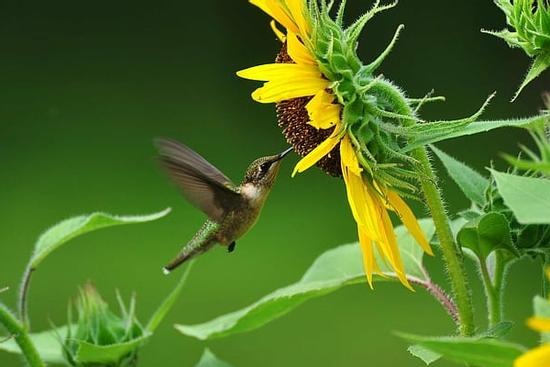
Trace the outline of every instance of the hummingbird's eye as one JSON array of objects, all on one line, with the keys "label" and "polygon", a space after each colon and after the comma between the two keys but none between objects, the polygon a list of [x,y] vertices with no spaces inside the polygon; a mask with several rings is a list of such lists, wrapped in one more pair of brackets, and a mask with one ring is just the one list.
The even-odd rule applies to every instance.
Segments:
[{"label": "hummingbird's eye", "polygon": [[259,166],[260,173],[263,174],[267,173],[271,165],[271,163],[269,162],[265,162]]}]

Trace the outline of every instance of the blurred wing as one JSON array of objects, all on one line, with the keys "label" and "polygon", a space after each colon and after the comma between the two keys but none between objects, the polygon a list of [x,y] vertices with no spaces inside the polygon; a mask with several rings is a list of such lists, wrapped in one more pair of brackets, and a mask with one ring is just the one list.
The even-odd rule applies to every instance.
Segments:
[{"label": "blurred wing", "polygon": [[186,199],[205,213],[214,221],[220,222],[228,211],[236,206],[240,198],[240,194],[235,189],[235,185],[224,174],[198,154],[184,145],[172,140],[166,139],[157,139],[156,144],[160,153],[160,159],[163,165],[172,179],[181,189]]}]

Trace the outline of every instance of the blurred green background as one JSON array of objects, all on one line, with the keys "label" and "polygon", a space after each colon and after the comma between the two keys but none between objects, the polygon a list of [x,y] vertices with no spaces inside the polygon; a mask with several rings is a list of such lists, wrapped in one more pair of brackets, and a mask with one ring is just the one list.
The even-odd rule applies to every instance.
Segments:
[{"label": "blurred green background", "polygon": [[[205,216],[185,202],[157,166],[152,139],[160,135],[179,139],[197,150],[237,182],[249,162],[258,156],[278,152],[286,146],[275,121],[274,106],[255,104],[248,95],[258,84],[236,78],[236,70],[273,60],[279,46],[268,26],[268,17],[244,0],[172,1],[41,1],[3,2],[0,6],[0,285],[13,288],[1,298],[13,306],[19,279],[37,236],[46,228],[67,217],[99,210],[119,214],[141,214],[172,207],[172,215],[155,223],[104,230],[78,239],[49,258],[35,275],[29,304],[35,331],[66,322],[67,301],[86,280],[92,279],[106,299],[113,304],[115,288],[127,296],[137,291],[139,316],[145,321],[178,279],[161,275],[161,268],[197,230]],[[219,248],[202,257],[194,268],[184,293],[158,333],[141,353],[141,366],[193,366],[206,345],[236,367],[275,366],[422,366],[406,353],[406,344],[391,333],[396,330],[430,334],[448,334],[453,326],[439,306],[422,289],[413,294],[396,284],[378,284],[373,292],[365,285],[351,287],[308,303],[262,329],[205,344],[178,334],[172,324],[201,322],[247,305],[270,291],[295,281],[320,253],[339,244],[355,241],[356,232],[341,182],[314,170],[293,179],[289,178],[296,156],[286,161],[277,184],[256,227],[240,243],[231,257]],[[473,113],[493,90],[499,92],[484,118],[512,117],[533,114],[541,107],[540,93],[550,85],[549,73],[528,87],[515,104],[508,102],[530,63],[520,50],[511,50],[501,41],[479,32],[480,28],[497,29],[504,25],[504,17],[490,0],[430,1],[402,1],[398,7],[375,18],[367,27],[359,49],[365,61],[375,57],[390,40],[398,23],[407,26],[395,50],[381,70],[413,96],[421,96],[432,89],[448,98],[447,102],[426,107],[423,118],[459,118]],[[519,142],[530,143],[524,132],[509,129],[443,143],[440,147],[481,170],[492,160],[502,167],[499,152],[515,153]],[[531,297],[540,290],[540,277],[533,263],[525,261],[513,267],[507,293],[507,318],[518,321],[511,337],[533,345],[538,337],[524,326],[523,320],[531,314]],[[440,175],[450,211],[464,208],[468,204],[445,174]],[[354,19],[371,5],[371,1],[351,0],[347,19]],[[0,353],[0,367],[21,365],[18,357]],[[431,258],[427,263],[439,281],[445,280],[438,263]],[[478,320],[486,318],[483,304],[477,304]],[[476,298],[482,296],[478,280],[472,282]],[[417,205],[417,214],[425,215],[425,209]]]}]

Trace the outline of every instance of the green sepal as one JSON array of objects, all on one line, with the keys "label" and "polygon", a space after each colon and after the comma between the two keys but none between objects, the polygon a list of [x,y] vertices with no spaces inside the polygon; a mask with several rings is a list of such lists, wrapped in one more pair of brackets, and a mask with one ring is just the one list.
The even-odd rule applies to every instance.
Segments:
[{"label": "green sepal", "polygon": [[[512,97],[512,102],[516,100],[525,87],[544,72],[544,71],[550,67],[550,52],[547,54],[543,54],[536,56],[529,70],[522,83],[516,92],[513,98]],[[550,45],[550,38],[548,42]]]},{"label": "green sepal", "polygon": [[503,120],[477,121],[457,128],[451,124],[440,130],[435,132],[430,132],[428,128],[423,135],[418,134],[416,139],[402,148],[401,152],[408,152],[414,149],[431,144],[460,137],[478,134],[488,132],[499,128],[508,127],[526,128],[545,122],[550,117],[550,113],[543,114],[526,118]]}]

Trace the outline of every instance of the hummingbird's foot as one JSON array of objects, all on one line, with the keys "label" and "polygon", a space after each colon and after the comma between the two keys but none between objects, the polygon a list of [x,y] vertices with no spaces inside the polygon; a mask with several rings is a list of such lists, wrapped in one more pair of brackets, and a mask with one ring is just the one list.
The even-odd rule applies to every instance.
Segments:
[{"label": "hummingbird's foot", "polygon": [[236,247],[236,243],[234,240],[230,245],[229,243],[228,249],[228,253],[232,253],[235,249]]}]

